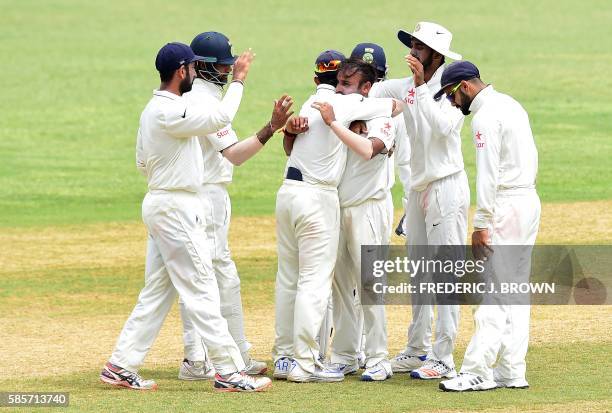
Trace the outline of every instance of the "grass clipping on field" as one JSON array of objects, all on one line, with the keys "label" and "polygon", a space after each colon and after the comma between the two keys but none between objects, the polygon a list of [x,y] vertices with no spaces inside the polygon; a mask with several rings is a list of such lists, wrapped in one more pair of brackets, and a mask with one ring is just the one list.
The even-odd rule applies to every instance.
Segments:
[{"label": "grass clipping on field", "polygon": [[[0,336],[3,348],[0,358],[0,380],[12,377],[40,377],[94,369],[101,366],[111,353],[118,335],[137,297],[137,290],[105,295],[90,291],[44,293],[33,298],[8,289],[0,290],[3,297]],[[134,273],[142,271],[144,261],[146,233],[142,223],[110,223],[80,226],[5,229],[0,236],[1,256],[0,276],[9,281],[41,271],[56,273],[77,269],[95,269],[132,268]],[[610,341],[605,332],[612,330],[612,306],[540,306],[532,309],[531,344]],[[612,243],[612,201],[544,204],[538,243]],[[268,360],[273,340],[274,307],[271,298],[274,274],[267,274],[261,285],[242,289],[247,337],[253,345],[252,355]],[[233,219],[230,240],[233,256],[240,270],[244,260],[262,260],[273,264],[276,257],[275,225],[274,216],[261,217],[237,217]],[[182,357],[182,331],[177,309],[173,307],[147,359],[147,365],[178,364]],[[388,306],[387,315],[390,355],[398,351],[405,345],[406,330],[410,317],[410,308],[406,306]],[[463,307],[457,341],[457,354],[462,353],[472,334],[471,307]],[[96,315],[95,307],[116,305],[118,311]],[[57,312],[62,305],[72,303],[71,311]],[[403,242],[398,238],[394,238],[394,243]]]}]

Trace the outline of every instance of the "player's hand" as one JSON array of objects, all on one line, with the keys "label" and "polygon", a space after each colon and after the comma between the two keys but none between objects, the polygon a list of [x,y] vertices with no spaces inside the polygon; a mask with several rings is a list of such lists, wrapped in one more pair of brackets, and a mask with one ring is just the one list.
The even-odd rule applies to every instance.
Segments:
[{"label": "player's hand", "polygon": [[274,101],[274,106],[270,122],[271,127],[273,132],[283,127],[289,118],[294,112],[289,110],[293,104],[293,101],[291,96],[284,94],[279,99]]},{"label": "player's hand", "polygon": [[330,126],[332,122],[336,120],[334,111],[332,105],[326,102],[315,102],[310,106],[316,109],[321,113],[321,117],[328,126]]},{"label": "player's hand", "polygon": [[392,117],[395,117],[403,113],[404,109],[404,105],[403,102],[397,99],[392,99]]},{"label": "player's hand", "polygon": [[489,231],[485,229],[481,230],[475,230],[472,235],[472,251],[473,255],[477,260],[481,260],[485,259],[490,256],[494,252],[490,245]]},{"label": "player's hand", "polygon": [[308,118],[306,117],[297,116],[291,118],[286,122],[285,129],[288,133],[296,135],[305,132],[309,129],[308,122]]},{"label": "player's hand", "polygon": [[405,56],[405,60],[408,64],[413,74],[415,85],[417,87],[422,85],[425,83],[424,78],[424,69],[422,63],[415,57],[409,54]]},{"label": "player's hand", "polygon": [[359,135],[366,135],[368,132],[366,124],[366,122],[362,120],[357,120],[355,121],[354,121],[350,124],[349,129],[353,132]]},{"label": "player's hand", "polygon": [[232,80],[238,80],[244,82],[246,78],[252,62],[255,56],[255,55],[250,48],[242,53],[236,60],[233,66],[233,75]]}]

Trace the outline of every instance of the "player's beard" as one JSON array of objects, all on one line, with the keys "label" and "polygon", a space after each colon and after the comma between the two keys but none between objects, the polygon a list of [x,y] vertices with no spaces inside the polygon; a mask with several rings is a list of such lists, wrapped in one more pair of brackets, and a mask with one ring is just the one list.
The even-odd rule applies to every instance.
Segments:
[{"label": "player's beard", "polygon": [[462,102],[459,108],[461,108],[460,109],[464,116],[468,116],[471,112],[469,109],[473,100],[474,99],[471,99],[459,89],[454,93],[461,93],[462,98]]},{"label": "player's beard", "polygon": [[183,79],[179,85],[179,91],[181,95],[188,92],[192,90],[192,87],[194,78],[191,77],[189,73],[187,73],[187,76]]},{"label": "player's beard", "polygon": [[411,53],[411,55],[417,59],[422,64],[424,72],[425,71],[427,71],[430,67],[432,65],[433,59],[433,53],[430,53],[427,59],[423,60],[422,59],[421,57],[416,54]]}]

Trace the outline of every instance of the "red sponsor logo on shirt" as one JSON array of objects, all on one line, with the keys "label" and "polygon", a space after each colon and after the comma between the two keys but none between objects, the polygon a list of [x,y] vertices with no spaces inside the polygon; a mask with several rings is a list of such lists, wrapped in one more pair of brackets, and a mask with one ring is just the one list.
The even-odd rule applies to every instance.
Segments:
[{"label": "red sponsor logo on shirt", "polygon": [[479,149],[484,147],[485,145],[484,139],[484,135],[482,134],[478,131],[475,135],[476,141],[476,148]]},{"label": "red sponsor logo on shirt", "polygon": [[391,136],[390,135],[391,124],[388,122],[386,122],[381,129],[381,133],[382,133],[387,137]]},{"label": "red sponsor logo on shirt", "polygon": [[218,131],[216,134],[218,138],[221,138],[229,134],[229,130],[225,129],[225,130]]},{"label": "red sponsor logo on shirt", "polygon": [[404,101],[409,104],[413,104],[414,102],[415,93],[415,89],[413,88],[411,88],[406,98],[404,98]]}]

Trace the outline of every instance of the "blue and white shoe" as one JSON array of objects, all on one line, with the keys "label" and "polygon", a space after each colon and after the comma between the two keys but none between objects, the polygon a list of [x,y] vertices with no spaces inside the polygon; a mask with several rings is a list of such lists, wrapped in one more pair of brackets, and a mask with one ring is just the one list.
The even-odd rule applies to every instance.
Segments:
[{"label": "blue and white shoe", "polygon": [[287,357],[283,357],[279,359],[274,363],[275,368],[274,369],[273,378],[280,380],[286,380],[289,373],[296,363],[292,358]]},{"label": "blue and white shoe", "polygon": [[383,381],[393,376],[393,374],[390,362],[387,360],[383,360],[367,369],[362,373],[361,378],[362,381]]},{"label": "blue and white shoe", "polygon": [[338,382],[344,380],[344,375],[340,371],[323,366],[315,365],[315,371],[312,373],[303,370],[297,362],[295,364],[287,376],[288,381],[301,383],[306,382]]},{"label": "blue and white shoe", "polygon": [[449,378],[453,378],[457,376],[455,368],[449,366],[443,362],[439,360],[431,359],[427,359],[424,363],[420,368],[414,370],[409,374],[412,378],[428,380],[433,379]]},{"label": "blue and white shoe", "polygon": [[401,373],[410,372],[422,366],[426,359],[426,355],[419,356],[406,353],[402,352],[395,357],[391,360],[391,368],[394,373]]},{"label": "blue and white shoe", "polygon": [[105,383],[119,387],[123,387],[136,390],[157,390],[158,387],[154,380],[145,380],[140,375],[135,372],[129,371],[107,361],[100,375],[100,380]]},{"label": "blue and white shoe", "polygon": [[333,363],[328,363],[324,364],[325,367],[330,370],[335,370],[343,374],[344,375],[349,375],[353,374],[357,372],[359,368],[359,364],[355,361],[353,364]]},{"label": "blue and white shoe", "polygon": [[271,386],[272,383],[269,377],[256,377],[250,376],[242,372],[236,372],[225,378],[218,374],[216,374],[213,387],[215,391],[222,392],[259,392],[264,391]]}]

